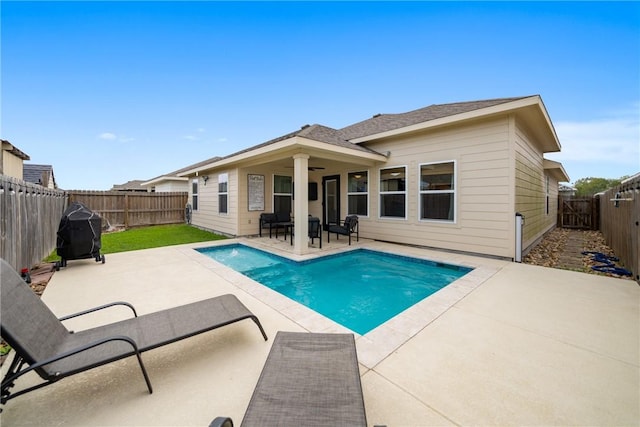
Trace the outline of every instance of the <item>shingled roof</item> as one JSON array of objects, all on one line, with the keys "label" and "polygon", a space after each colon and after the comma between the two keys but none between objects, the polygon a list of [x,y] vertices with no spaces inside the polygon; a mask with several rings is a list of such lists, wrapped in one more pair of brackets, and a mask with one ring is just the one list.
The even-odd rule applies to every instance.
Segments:
[{"label": "shingled roof", "polygon": [[[377,114],[371,118],[340,129],[335,129],[317,124],[302,126],[300,129],[262,143],[233,153],[218,159],[211,159],[204,162],[200,165],[193,165],[187,169],[194,171],[198,167],[213,163],[217,160],[226,160],[247,153],[296,137],[300,137],[362,152],[374,154],[381,154],[362,145],[351,141],[373,135],[427,122],[441,118],[462,114],[528,98],[533,96],[502,98],[465,102],[442,104],[437,104],[404,113],[392,114]],[[180,175],[185,176],[187,171],[183,171]]]},{"label": "shingled roof", "polygon": [[372,150],[352,143],[342,138],[342,134],[338,130],[325,126],[317,124],[302,126],[300,129],[270,140],[265,142],[231,154],[220,159],[229,158],[267,146],[298,136],[313,140],[360,151],[370,153],[380,154]]},{"label": "shingled roof", "polygon": [[511,98],[503,98],[466,102],[461,102],[445,104],[437,104],[404,113],[394,114],[378,114],[369,119],[354,124],[346,127],[339,130],[341,137],[346,140],[350,140],[380,133],[437,119],[464,113],[518,100],[529,97],[513,97]]},{"label": "shingled roof", "polygon": [[53,169],[52,165],[30,164],[25,163],[23,166],[23,180],[28,182],[37,184],[45,186],[49,185],[48,179],[53,179],[52,185],[55,189],[55,178],[53,173]]}]

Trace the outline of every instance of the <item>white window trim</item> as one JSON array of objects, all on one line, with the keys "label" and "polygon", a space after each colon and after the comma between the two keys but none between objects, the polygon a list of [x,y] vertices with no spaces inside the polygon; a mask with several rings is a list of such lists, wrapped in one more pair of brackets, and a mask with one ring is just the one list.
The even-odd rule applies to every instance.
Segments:
[{"label": "white window trim", "polygon": [[[199,177],[196,177],[192,179],[191,184],[192,182],[191,189],[191,201],[192,209],[193,211],[197,211],[200,203],[199,196]],[[194,185],[193,187],[194,182],[196,185],[196,192],[193,192]],[[197,202],[198,203],[193,203],[194,197]]]},{"label": "white window trim", "polygon": [[[281,174],[277,174],[277,173],[272,175],[272,207],[275,207],[275,197],[278,196],[289,196],[291,199],[291,205],[293,210],[293,176],[289,175]],[[292,188],[292,193],[276,193],[275,190],[275,177],[277,176],[287,177],[291,178]]]},{"label": "white window trim", "polygon": [[[441,161],[437,161],[421,163],[418,166],[418,177],[417,214],[419,222],[443,224],[457,224],[458,215],[457,211],[458,203],[457,193],[458,185],[457,160],[443,160]],[[453,163],[453,171],[454,177],[453,190],[421,190],[421,170],[422,166],[436,164],[441,164],[443,163]],[[424,194],[442,194],[445,193],[452,193],[454,198],[453,203],[453,220],[427,219],[423,219],[421,209],[422,209],[421,196]]]},{"label": "white window trim", "polygon": [[[366,208],[367,206],[367,215],[358,215],[359,217],[364,218],[369,218],[370,208],[370,199],[371,173],[367,168],[366,170],[355,170],[347,172],[347,190],[349,186],[349,174],[359,172],[363,172],[367,174],[367,192],[351,192],[347,191],[347,211],[349,210],[349,196],[354,195],[361,196],[366,195],[367,199]],[[352,215],[349,212],[348,215]]]},{"label": "white window trim", "polygon": [[[397,165],[380,168],[378,170],[378,219],[388,220],[405,221],[409,218],[407,216],[408,204],[408,185],[409,187],[408,166],[406,165]],[[404,168],[405,178],[405,191],[381,191],[381,175],[383,170],[392,169],[396,169],[399,168]],[[382,195],[390,195],[393,194],[402,194],[405,196],[404,211],[404,217],[398,217],[382,216],[381,212],[382,210]]]},{"label": "white window trim", "polygon": [[[218,215],[224,216],[228,216],[229,214],[229,174],[225,172],[226,173],[222,173],[218,174]],[[220,196],[222,195],[226,195],[227,201],[227,212],[221,212],[220,209]],[[220,192],[219,189],[219,185],[222,181],[221,180],[222,176],[226,178],[227,189],[226,192]]]},{"label": "white window trim", "polygon": [[545,194],[546,192],[545,205],[545,216],[549,217],[551,213],[550,202],[550,177],[549,175],[545,175],[545,181],[546,189]]}]

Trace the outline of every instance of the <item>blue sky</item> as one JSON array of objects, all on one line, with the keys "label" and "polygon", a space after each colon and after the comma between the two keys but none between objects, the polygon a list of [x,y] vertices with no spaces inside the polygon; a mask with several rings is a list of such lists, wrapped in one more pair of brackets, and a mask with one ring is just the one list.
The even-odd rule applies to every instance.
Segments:
[{"label": "blue sky", "polygon": [[589,176],[615,178],[640,172],[640,2],[585,2],[204,2],[20,2],[1,1],[1,136],[29,155],[32,163],[51,164],[60,188],[105,190],[133,179],[148,179],[214,156],[229,154],[314,123],[340,128],[380,113],[398,113],[440,103],[540,94],[556,129],[564,151],[546,157],[562,162],[572,181]]}]

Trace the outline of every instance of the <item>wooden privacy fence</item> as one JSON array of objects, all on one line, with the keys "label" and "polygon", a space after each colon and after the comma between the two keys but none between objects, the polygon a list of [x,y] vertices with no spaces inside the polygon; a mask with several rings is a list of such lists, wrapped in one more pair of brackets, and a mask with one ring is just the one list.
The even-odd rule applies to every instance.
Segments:
[{"label": "wooden privacy fence", "polygon": [[0,257],[4,259],[18,271],[23,268],[30,268],[39,263],[55,249],[58,229],[61,216],[66,207],[67,198],[64,191],[50,189],[0,174]]},{"label": "wooden privacy fence", "polygon": [[640,173],[624,181],[621,185],[607,191],[599,197],[600,201],[600,229],[607,244],[620,259],[625,269],[632,271],[635,280],[640,282],[640,205]]},{"label": "wooden privacy fence", "polygon": [[558,204],[558,226],[565,228],[579,229],[598,230],[599,219],[598,198],[569,198],[559,197]]},{"label": "wooden privacy fence", "polygon": [[185,221],[185,207],[188,197],[188,192],[163,192],[155,193],[108,191],[84,191],[72,190],[67,192],[69,197],[69,203],[80,202],[103,217],[103,226],[132,228],[142,226],[180,223]]}]

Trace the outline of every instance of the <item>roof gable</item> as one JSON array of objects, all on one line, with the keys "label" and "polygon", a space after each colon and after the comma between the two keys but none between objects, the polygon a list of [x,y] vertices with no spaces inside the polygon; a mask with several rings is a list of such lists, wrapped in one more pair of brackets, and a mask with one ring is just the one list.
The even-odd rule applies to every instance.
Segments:
[{"label": "roof gable", "polygon": [[340,129],[340,133],[344,139],[351,140],[363,137],[393,130],[441,118],[464,113],[518,100],[523,99],[528,97],[513,97],[511,98],[503,98],[466,102],[461,102],[445,104],[437,104],[404,113],[392,114],[377,114],[371,118]]}]

